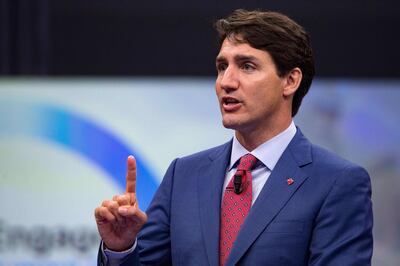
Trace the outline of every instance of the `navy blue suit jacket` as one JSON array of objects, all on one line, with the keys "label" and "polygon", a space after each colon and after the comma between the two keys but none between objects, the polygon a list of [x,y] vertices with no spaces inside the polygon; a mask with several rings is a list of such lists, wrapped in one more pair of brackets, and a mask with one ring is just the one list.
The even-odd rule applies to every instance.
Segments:
[{"label": "navy blue suit jacket", "polygon": [[[254,204],[238,235],[226,265],[266,265],[270,266],[333,265],[343,266],[358,265],[370,265],[373,244],[372,235],[372,212],[370,179],[368,173],[362,168],[310,143],[299,130],[279,160]],[[186,157],[174,160],[168,170],[147,211],[148,221],[139,234],[137,249],[122,264],[128,266],[141,264],[148,265],[218,265],[220,206],[225,175],[229,163],[232,141],[223,145]],[[288,185],[287,178],[292,178],[295,183]]]}]

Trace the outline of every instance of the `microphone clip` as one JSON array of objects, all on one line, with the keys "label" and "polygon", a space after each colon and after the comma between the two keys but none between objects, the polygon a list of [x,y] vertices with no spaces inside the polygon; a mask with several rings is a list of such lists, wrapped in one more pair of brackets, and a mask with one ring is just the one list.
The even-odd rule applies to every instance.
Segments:
[{"label": "microphone clip", "polygon": [[234,190],[235,194],[239,194],[243,191],[242,174],[240,173],[236,173],[234,177]]}]

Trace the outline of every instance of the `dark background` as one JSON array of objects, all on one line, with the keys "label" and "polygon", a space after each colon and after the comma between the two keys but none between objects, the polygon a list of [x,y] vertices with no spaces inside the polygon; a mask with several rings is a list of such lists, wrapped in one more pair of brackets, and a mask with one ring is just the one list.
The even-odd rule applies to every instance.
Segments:
[{"label": "dark background", "polygon": [[248,1],[208,0],[196,1],[172,0],[166,1],[102,0],[0,0],[0,75],[64,75],[139,76],[155,75],[206,76],[215,74],[214,59],[217,52],[216,35],[212,25],[216,19],[228,15],[233,9],[240,8],[254,9],[258,8],[283,12],[305,27],[311,35],[316,60],[317,76],[322,77],[379,78],[400,78],[400,42],[400,17],[399,13],[400,1],[363,1]]}]

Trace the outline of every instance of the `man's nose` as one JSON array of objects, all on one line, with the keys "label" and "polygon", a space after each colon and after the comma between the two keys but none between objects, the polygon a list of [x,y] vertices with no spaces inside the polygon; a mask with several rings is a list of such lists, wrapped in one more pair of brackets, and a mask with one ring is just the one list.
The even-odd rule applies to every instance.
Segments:
[{"label": "man's nose", "polygon": [[227,91],[233,90],[237,89],[239,85],[238,76],[237,70],[233,67],[229,66],[229,67],[225,69],[225,70],[222,74],[220,85],[221,85],[221,88]]}]

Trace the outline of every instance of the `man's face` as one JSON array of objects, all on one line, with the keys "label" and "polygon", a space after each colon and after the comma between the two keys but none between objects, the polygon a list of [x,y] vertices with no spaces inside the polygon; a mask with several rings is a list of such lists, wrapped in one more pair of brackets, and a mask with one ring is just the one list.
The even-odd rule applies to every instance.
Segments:
[{"label": "man's face", "polygon": [[266,51],[253,48],[248,43],[238,43],[227,38],[223,43],[216,59],[216,65],[218,74],[215,87],[219,102],[222,115],[223,125],[227,128],[233,129],[240,133],[247,133],[272,128],[282,120],[282,110],[288,106],[284,104],[283,88],[285,83],[285,79],[278,76],[276,68],[271,56]]}]

